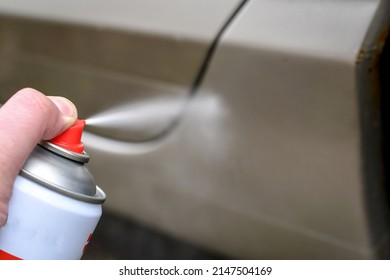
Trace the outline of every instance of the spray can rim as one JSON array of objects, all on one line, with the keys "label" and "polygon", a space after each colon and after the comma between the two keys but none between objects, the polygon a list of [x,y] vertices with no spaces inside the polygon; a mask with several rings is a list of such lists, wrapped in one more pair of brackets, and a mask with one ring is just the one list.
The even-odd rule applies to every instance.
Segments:
[{"label": "spray can rim", "polygon": [[42,141],[37,145],[39,145],[52,152],[59,155],[77,162],[84,163],[88,163],[88,162],[90,158],[88,154],[84,151],[82,153],[74,152],[72,151],[55,144],[50,141]]},{"label": "spray can rim", "polygon": [[86,165],[82,162],[73,160],[50,151],[41,145],[37,145],[23,166],[19,174],[24,177],[36,182],[56,192],[75,199],[95,204],[102,204],[106,198],[105,194],[96,184]]}]

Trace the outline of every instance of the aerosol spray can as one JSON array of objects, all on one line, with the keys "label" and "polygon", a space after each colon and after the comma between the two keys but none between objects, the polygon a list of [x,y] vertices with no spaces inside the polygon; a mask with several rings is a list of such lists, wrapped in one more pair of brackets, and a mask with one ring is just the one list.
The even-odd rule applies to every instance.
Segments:
[{"label": "aerosol spray can", "polygon": [[84,146],[80,139],[85,124],[85,120],[77,120],[74,126],[68,129],[64,133],[49,141],[44,141],[37,145],[20,172],[15,181],[12,196],[9,203],[9,213],[7,222],[0,230],[0,259],[80,259],[102,214],[102,205],[106,197],[103,191],[97,186],[86,165],[90,157],[84,151]]}]

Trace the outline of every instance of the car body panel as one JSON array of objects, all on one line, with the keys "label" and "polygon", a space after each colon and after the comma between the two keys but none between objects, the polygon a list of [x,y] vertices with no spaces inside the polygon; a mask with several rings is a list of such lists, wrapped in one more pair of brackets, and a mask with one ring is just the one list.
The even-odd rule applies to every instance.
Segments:
[{"label": "car body panel", "polygon": [[[90,131],[84,134],[84,141],[92,158],[89,164],[97,182],[107,193],[106,207],[110,210],[176,236],[236,258],[297,259],[367,259],[388,257],[389,240],[388,205],[383,177],[380,104],[371,97],[378,82],[374,69],[384,44],[377,44],[389,26],[390,8],[388,1],[308,0],[254,0],[243,3],[231,1],[229,10],[221,1],[197,2],[210,10],[224,8],[225,12],[206,41],[197,29],[191,36],[193,26],[172,28],[192,41],[188,46],[163,28],[146,23],[142,29],[154,43],[152,33],[158,34],[156,44],[140,40],[140,46],[154,46],[143,53],[153,57],[161,45],[159,39],[177,42],[177,52],[185,52],[197,61],[190,67],[179,67],[168,76],[164,70],[164,61],[175,60],[180,65],[188,55],[178,56],[169,46],[158,62],[145,65],[145,72],[128,66],[132,58],[124,62],[98,65],[98,78],[84,78],[96,73],[95,61],[89,62],[82,52],[74,54],[83,62],[81,67],[69,64],[73,77],[62,84],[60,79],[68,69],[59,53],[54,60],[39,55],[32,64],[25,56],[12,55],[0,72],[1,86],[8,91],[27,81],[39,81],[50,92],[74,88],[75,95],[70,96],[87,116],[123,103],[146,101],[157,108],[168,98],[168,102],[179,100],[177,119],[165,134],[160,133],[172,123],[173,116],[166,118],[164,124],[148,131],[141,129],[125,135],[111,131]],[[4,60],[12,50],[15,34],[25,34],[16,27],[2,43]],[[109,83],[99,81],[120,72],[126,83],[120,85],[120,78],[110,81],[116,97],[103,98]],[[156,93],[153,98],[134,93],[140,80],[143,87]],[[202,21],[215,22],[215,12],[209,11],[209,17],[200,18],[198,14],[188,13]],[[42,70],[44,61],[59,70]],[[92,36],[98,41],[107,35],[99,32]],[[12,23],[14,17],[7,17],[2,26]],[[37,69],[37,76],[29,76],[33,69]],[[166,8],[181,8],[182,4],[173,5]],[[208,61],[203,61],[208,48]],[[187,21],[179,17],[177,24]],[[27,63],[31,68],[22,72]],[[65,24],[66,31],[74,28]],[[49,29],[58,23],[47,24]],[[203,78],[195,85],[196,77]],[[130,41],[112,40],[117,43]]]}]

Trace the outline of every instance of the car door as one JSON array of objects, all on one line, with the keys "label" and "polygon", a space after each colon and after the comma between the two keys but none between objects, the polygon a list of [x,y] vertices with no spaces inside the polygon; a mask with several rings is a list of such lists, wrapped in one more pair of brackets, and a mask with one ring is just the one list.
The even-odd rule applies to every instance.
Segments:
[{"label": "car door", "polygon": [[63,1],[34,0],[22,4],[9,0],[0,2],[0,95],[3,101],[22,86],[35,87],[50,95],[64,95],[75,102],[82,118],[91,120],[83,139],[91,156],[90,166],[98,183],[107,193],[106,209],[235,258],[382,258],[388,256],[388,188],[384,180],[386,167],[384,160],[386,125],[383,114],[386,102],[381,99],[388,84],[383,77],[388,68],[390,5],[388,1],[374,0],[348,1],[344,0],[315,1],[297,0],[236,0],[102,1]]}]

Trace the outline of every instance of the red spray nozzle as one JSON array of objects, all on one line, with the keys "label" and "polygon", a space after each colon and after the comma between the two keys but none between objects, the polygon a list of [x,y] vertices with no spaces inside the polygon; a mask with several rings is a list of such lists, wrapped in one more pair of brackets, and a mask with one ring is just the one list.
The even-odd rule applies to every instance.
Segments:
[{"label": "red spray nozzle", "polygon": [[81,140],[83,129],[86,123],[85,120],[76,120],[75,124],[66,130],[61,134],[50,140],[48,141],[50,142],[61,147],[74,152],[79,153],[83,153],[84,149],[84,145],[82,141]]}]

